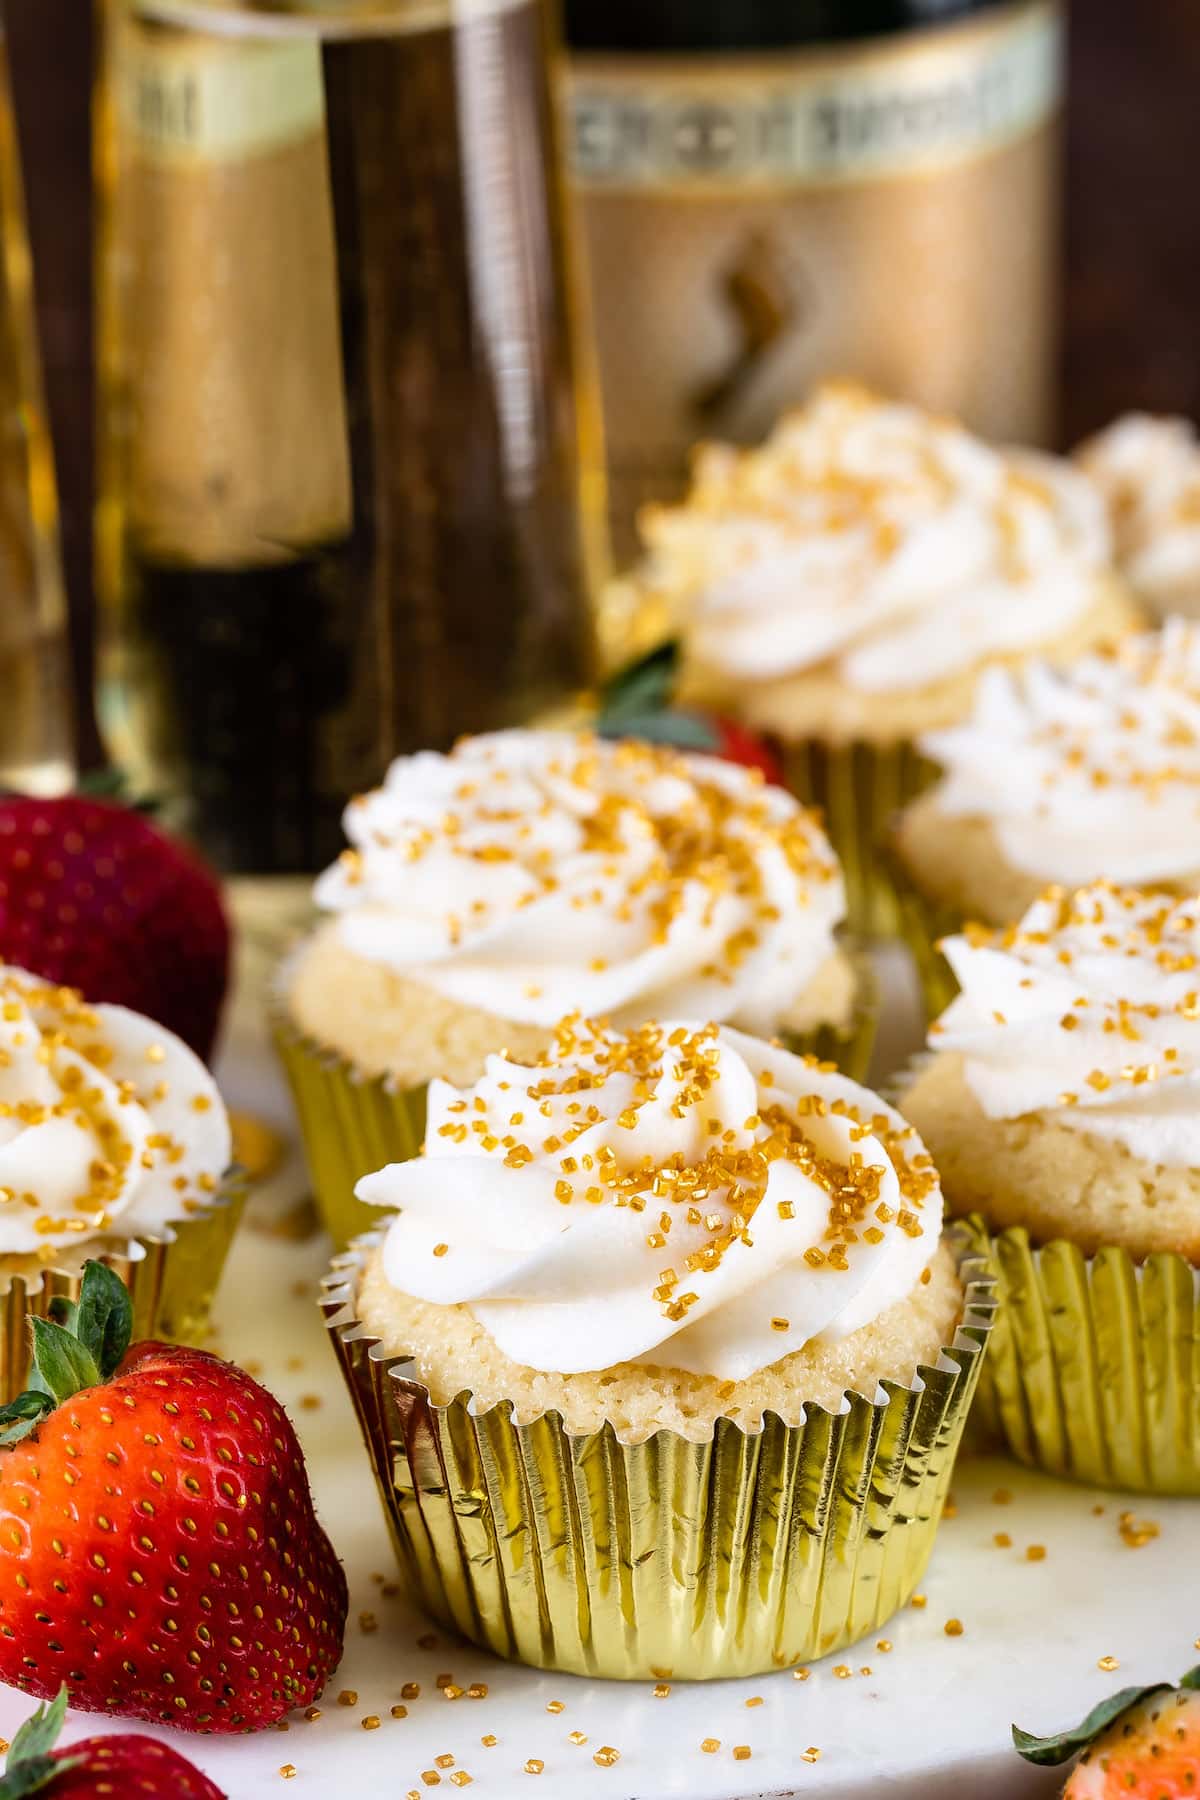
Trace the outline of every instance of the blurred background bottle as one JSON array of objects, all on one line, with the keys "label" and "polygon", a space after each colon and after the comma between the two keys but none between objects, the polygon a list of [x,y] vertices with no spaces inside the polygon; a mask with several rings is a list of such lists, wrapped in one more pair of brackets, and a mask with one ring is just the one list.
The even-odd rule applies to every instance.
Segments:
[{"label": "blurred background bottle", "polygon": [[6,38],[0,28],[0,787],[44,794],[58,793],[73,784],[74,766],[71,681],[53,460],[45,421],[20,157],[14,124]]},{"label": "blurred background bottle", "polygon": [[311,870],[337,853],[341,807],[400,751],[448,745],[459,733],[520,722],[569,702],[591,677],[591,599],[603,551],[603,489],[594,403],[578,373],[549,72],[552,44],[544,0],[371,0],[262,7],[180,0],[112,0],[98,138],[103,215],[98,348],[102,429],[97,526],[101,726],[118,761],[230,870]]},{"label": "blurred background bottle", "polygon": [[632,552],[635,507],[681,488],[689,445],[705,435],[753,442],[823,374],[851,375],[961,417],[986,436],[1044,442],[1054,429],[1059,278],[1058,126],[1062,12],[1055,0],[565,0],[571,55],[572,176],[586,223],[603,388],[614,537],[620,552]]}]

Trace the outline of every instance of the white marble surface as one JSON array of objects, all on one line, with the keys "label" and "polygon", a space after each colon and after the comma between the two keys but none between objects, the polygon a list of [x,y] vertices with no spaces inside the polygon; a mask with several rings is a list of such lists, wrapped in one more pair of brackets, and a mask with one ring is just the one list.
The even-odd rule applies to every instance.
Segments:
[{"label": "white marble surface", "polygon": [[[1061,1778],[1027,1769],[1009,1748],[1010,1723],[1045,1731],[1071,1722],[1106,1693],[1128,1682],[1175,1677],[1195,1662],[1200,1622],[1200,1502],[1136,1502],[1032,1477],[997,1459],[963,1462],[955,1483],[956,1515],[945,1522],[924,1588],[925,1607],[908,1609],[887,1627],[890,1653],[870,1641],[834,1661],[855,1671],[845,1679],[820,1662],[803,1683],[788,1676],[675,1688],[662,1700],[648,1688],[546,1675],[503,1664],[436,1630],[436,1644],[420,1645],[432,1628],[380,1585],[393,1574],[389,1545],[349,1407],[311,1297],[325,1258],[319,1242],[290,1243],[263,1226],[291,1210],[305,1183],[294,1145],[237,1245],[218,1306],[218,1347],[262,1366],[262,1377],[292,1409],[305,1443],[320,1511],[349,1569],[352,1605],[346,1660],[314,1723],[295,1718],[287,1731],[234,1740],[174,1738],[236,1800],[288,1795],[400,1800],[410,1792],[556,1800],[743,1800],[792,1795],[820,1800],[1011,1800],[1056,1792]],[[289,1128],[288,1107],[247,1005],[238,1007],[220,1075],[233,1100]],[[1123,1543],[1118,1518],[1127,1507],[1159,1524],[1160,1536],[1136,1550]],[[28,1706],[22,1697],[0,1690],[0,1733],[9,1738]],[[447,1671],[459,1687],[487,1683],[487,1698],[446,1701],[435,1683]],[[608,1744],[621,1752],[615,1766],[598,1767],[592,1752]],[[69,1736],[97,1729],[85,1715],[71,1715]],[[1099,1657],[1117,1656],[1119,1672],[1100,1672]],[[420,1698],[401,1701],[406,1682],[420,1683]],[[373,1612],[378,1628],[363,1632],[358,1615]],[[944,1625],[961,1619],[964,1634],[948,1638]],[[716,1755],[698,1748],[710,1736],[722,1742]],[[472,1776],[470,1789],[450,1782],[458,1770]],[[530,1757],[545,1763],[540,1776],[524,1772]],[[338,1705],[341,1689],[356,1691],[355,1705]],[[750,1760],[734,1760],[734,1745],[750,1746]],[[1045,1547],[1044,1560],[1027,1559],[1029,1545]],[[818,1762],[801,1760],[809,1745],[821,1748]],[[425,1770],[441,1774],[436,1788],[422,1782]],[[369,1714],[383,1721],[377,1731],[362,1728]]]}]

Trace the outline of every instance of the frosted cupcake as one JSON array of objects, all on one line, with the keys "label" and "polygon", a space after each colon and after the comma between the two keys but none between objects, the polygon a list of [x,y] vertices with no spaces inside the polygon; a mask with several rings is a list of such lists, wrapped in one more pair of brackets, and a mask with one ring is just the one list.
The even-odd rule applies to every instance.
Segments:
[{"label": "frosted cupcake", "polygon": [[317,1196],[336,1240],[344,1241],[367,1220],[351,1199],[354,1180],[365,1170],[416,1150],[423,1124],[425,1084],[436,1074],[469,1084],[497,1049],[533,1057],[552,1042],[555,1022],[574,1010],[628,1024],[670,1011],[727,1020],[862,1067],[870,1047],[870,1018],[857,969],[834,935],[846,907],[841,875],[826,837],[790,795],[736,765],[633,743],[563,732],[515,731],[463,740],[448,756],[430,753],[398,760],[380,790],[350,804],[344,822],[352,847],[316,884],[316,901],[330,916],[284,972],[279,1040],[296,1094]]},{"label": "frosted cupcake", "polygon": [[396,1211],[334,1267],[326,1307],[374,1460],[405,1573],[430,1612],[505,1655],[560,1669],[623,1677],[706,1677],[764,1670],[830,1651],[879,1626],[910,1594],[928,1556],[990,1312],[966,1246],[942,1244],[939,1181],[919,1138],[896,1112],[836,1071],[725,1027],[657,1023],[622,1032],[568,1020],[533,1066],[495,1055],[472,1087],[431,1083],[425,1152],[360,1182],[361,1199]]},{"label": "frosted cupcake", "polygon": [[1129,637],[1115,652],[1084,658],[1060,672],[1039,664],[1019,674],[994,673],[985,680],[972,715],[960,726],[921,737],[921,749],[943,772],[940,782],[903,812],[896,834],[896,850],[917,904],[906,907],[906,932],[926,972],[932,972],[930,943],[968,918],[999,927],[1019,917],[1049,883],[1072,887],[1102,878],[1186,894],[1200,885],[1200,628],[1175,619],[1159,632]]},{"label": "frosted cupcake", "polygon": [[1117,563],[1132,590],[1151,612],[1161,617],[1171,613],[1200,614],[1200,441],[1190,420],[1131,414],[1084,443],[1075,454],[1076,464],[1099,489],[1108,509]]},{"label": "frosted cupcake", "polygon": [[822,387],[806,407],[784,418],[762,447],[748,452],[715,445],[700,450],[687,503],[646,512],[647,586],[663,597],[683,639],[685,696],[732,711],[781,742],[795,791],[821,806],[844,867],[854,925],[890,931],[894,915],[876,851],[884,822],[922,785],[926,771],[912,741],[924,730],[958,722],[970,712],[983,671],[1038,655],[1064,661],[1128,629],[1135,615],[1109,568],[1110,540],[1103,504],[1092,485],[1067,462],[1029,451],[993,450],[953,423],[847,385]]},{"label": "frosted cupcake", "polygon": [[0,1385],[7,1399],[24,1389],[28,1363],[27,1316],[45,1313],[55,1296],[76,1297],[84,1261],[98,1257],[116,1268],[130,1289],[139,1337],[192,1337],[203,1323],[237,1217],[240,1196],[227,1179],[232,1144],[226,1112],[210,1075],[198,1057],[173,1034],[145,1017],[117,1005],[88,1005],[76,991],[51,985],[15,967],[0,966],[0,1295],[5,1323],[0,1343]]},{"label": "frosted cupcake", "polygon": [[1200,1492],[1200,902],[1098,885],[1068,895],[1055,891],[1035,902],[1016,927],[995,934],[980,929],[949,939],[945,950],[963,991],[930,1032],[933,1054],[901,1088],[900,1103],[934,1154],[951,1213],[981,1215],[993,1235],[1003,1301],[988,1378],[1010,1446],[1022,1460],[1087,1481],[1148,1490]]}]

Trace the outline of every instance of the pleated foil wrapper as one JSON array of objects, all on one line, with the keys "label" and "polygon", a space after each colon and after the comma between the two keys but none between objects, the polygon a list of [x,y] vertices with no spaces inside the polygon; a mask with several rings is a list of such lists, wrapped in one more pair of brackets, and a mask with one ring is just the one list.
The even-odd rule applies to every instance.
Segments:
[{"label": "pleated foil wrapper", "polygon": [[885,850],[893,817],[936,779],[937,768],[908,741],[879,744],[862,739],[839,745],[811,739],[778,745],[787,786],[803,803],[820,808],[828,835],[841,862],[846,885],[849,930],[866,938],[891,939],[901,932],[901,921],[890,859]]},{"label": "pleated foil wrapper", "polygon": [[[402,1088],[391,1077],[364,1077],[351,1061],[299,1032],[285,1017],[281,1003],[272,1004],[271,1034],[293,1094],[314,1196],[321,1219],[338,1249],[378,1223],[378,1210],[355,1199],[354,1186],[366,1174],[418,1154],[425,1133],[426,1086]],[[781,1033],[789,1049],[834,1063],[853,1079],[864,1078],[875,1042],[880,1002],[878,984],[868,953],[849,940],[841,945],[855,969],[856,999],[850,1018],[842,1025],[822,1025],[807,1033]]]},{"label": "pleated foil wrapper", "polygon": [[85,1262],[101,1260],[118,1274],[130,1292],[134,1313],[133,1340],[158,1339],[174,1342],[197,1342],[204,1336],[213,1298],[247,1197],[243,1176],[232,1170],[204,1208],[151,1234],[132,1239],[109,1237],[87,1240],[69,1253],[59,1248],[44,1257],[0,1258],[0,1306],[3,1310],[3,1330],[0,1339],[0,1390],[7,1402],[26,1389],[30,1366],[30,1317],[48,1315],[51,1302],[59,1297],[78,1300]]},{"label": "pleated foil wrapper", "polygon": [[[1021,1226],[994,1231],[983,1217],[973,1213],[966,1222],[995,1272],[997,1311],[992,1344],[978,1388],[970,1426],[971,1442],[1003,1448],[1028,1467],[1091,1485],[1154,1494],[1200,1495],[1200,1271],[1182,1255],[1160,1251],[1138,1262],[1121,1246],[1105,1246],[1091,1256],[1062,1238],[1038,1247]],[[931,1057],[925,1052],[889,1078],[880,1091],[903,1114],[905,1095]]]},{"label": "pleated foil wrapper", "polygon": [[896,909],[897,933],[909,949],[916,971],[926,1024],[931,1023],[943,1013],[959,992],[958,984],[948,962],[938,947],[940,940],[962,930],[964,921],[961,913],[948,904],[931,899],[917,885],[894,847],[889,845],[885,853],[891,876]]},{"label": "pleated foil wrapper", "polygon": [[356,1318],[359,1274],[383,1233],[362,1237],[335,1262],[322,1296],[326,1322],[358,1415],[403,1575],[415,1599],[432,1617],[503,1657],[558,1671],[621,1679],[705,1679],[769,1672],[827,1655],[880,1628],[912,1596],[929,1559],[993,1316],[992,1277],[978,1243],[965,1228],[952,1236],[965,1292],[964,1313],[953,1343],[908,1383],[885,1382],[873,1399],[849,1392],[837,1414],[812,1405],[796,1427],[770,1414],[757,1434],[720,1419],[710,1439],[698,1444],[664,1428],[642,1443],[624,1444],[610,1425],[584,1436],[567,1432],[557,1412],[517,1424],[507,1403],[478,1412],[466,1392],[442,1406],[434,1404],[410,1362],[388,1351]]},{"label": "pleated foil wrapper", "polygon": [[1009,1228],[990,1238],[1000,1306],[981,1401],[1011,1454],[1029,1466],[1092,1485],[1155,1494],[1200,1495],[1200,1271],[1181,1255],[1157,1252],[1138,1264],[1124,1249],[1108,1245],[1089,1257],[1062,1239],[1036,1248],[1023,1228]]}]

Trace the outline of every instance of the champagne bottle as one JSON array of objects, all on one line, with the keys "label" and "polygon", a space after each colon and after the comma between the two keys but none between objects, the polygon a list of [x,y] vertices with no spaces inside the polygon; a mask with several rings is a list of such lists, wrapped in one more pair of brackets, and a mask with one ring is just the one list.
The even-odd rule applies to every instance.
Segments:
[{"label": "champagne bottle", "polygon": [[822,375],[847,374],[960,417],[987,436],[1042,441],[1052,432],[1058,230],[1057,121],[1061,76],[1061,11],[1054,0],[566,0],[571,73],[571,164],[588,236],[603,389],[614,535],[630,552],[637,504],[680,491],[689,446],[705,435],[753,442]]},{"label": "champagne bottle", "polygon": [[115,98],[104,343],[107,443],[99,534],[106,619],[101,718],[120,757],[227,869],[312,870],[336,855],[345,800],[378,781],[392,756],[523,719],[569,700],[590,678],[592,561],[602,487],[587,482],[587,403],[576,378],[543,0],[401,0],[271,6],[116,0],[109,89]]}]

